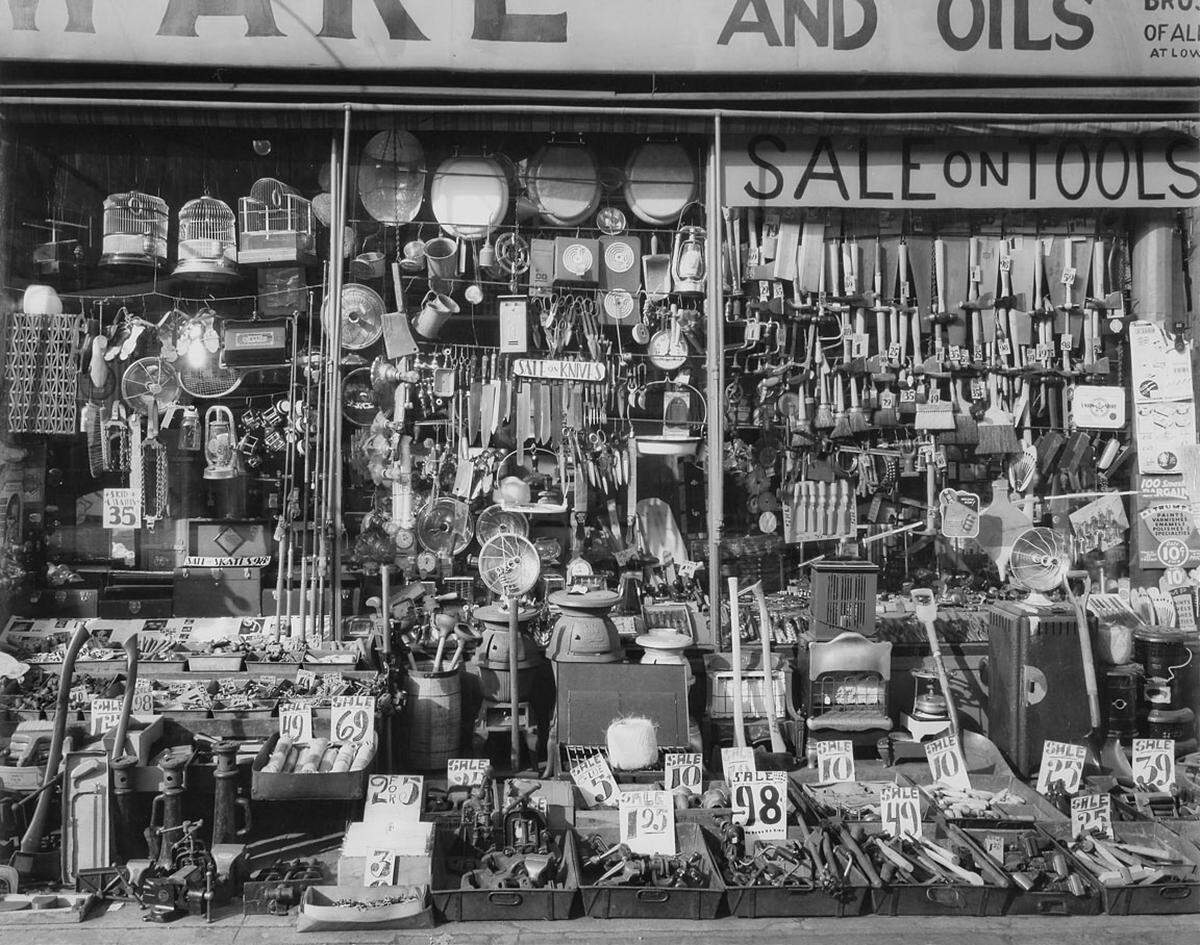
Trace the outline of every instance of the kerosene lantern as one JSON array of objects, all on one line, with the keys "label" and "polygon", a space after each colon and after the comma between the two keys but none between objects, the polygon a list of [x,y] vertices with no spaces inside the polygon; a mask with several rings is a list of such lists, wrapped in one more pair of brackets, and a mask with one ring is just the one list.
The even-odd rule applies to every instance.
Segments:
[{"label": "kerosene lantern", "polygon": [[696,225],[681,225],[675,235],[672,256],[672,274],[675,294],[700,296],[705,294],[707,269],[706,248],[706,231],[704,227]]},{"label": "kerosene lantern", "polygon": [[912,711],[902,715],[903,725],[915,742],[919,742],[945,731],[950,725],[948,709],[935,668],[927,660],[910,671],[914,681],[914,694]]},{"label": "kerosene lantern", "polygon": [[237,444],[233,415],[230,409],[223,405],[213,405],[208,408],[205,414],[205,428],[204,447],[206,466],[203,472],[203,479],[214,480],[230,479],[237,476]]}]

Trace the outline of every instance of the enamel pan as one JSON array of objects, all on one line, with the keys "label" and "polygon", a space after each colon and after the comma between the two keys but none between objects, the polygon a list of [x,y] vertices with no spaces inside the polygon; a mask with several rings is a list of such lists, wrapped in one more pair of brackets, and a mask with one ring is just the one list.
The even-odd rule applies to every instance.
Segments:
[{"label": "enamel pan", "polygon": [[551,142],[545,146],[529,161],[525,176],[526,191],[543,219],[552,225],[565,226],[578,226],[593,215],[599,205],[601,194],[597,162],[589,149],[581,144],[564,144]]},{"label": "enamel pan", "polygon": [[443,161],[434,174],[431,190],[431,204],[434,217],[448,235],[468,240],[481,240],[503,220],[508,208],[510,194],[507,176],[500,162],[491,157],[454,157]]},{"label": "enamel pan", "polygon": [[647,224],[658,226],[675,224],[684,208],[695,199],[698,187],[696,171],[686,151],[678,144],[658,143],[645,143],[634,151],[626,166],[624,196],[633,214]]}]

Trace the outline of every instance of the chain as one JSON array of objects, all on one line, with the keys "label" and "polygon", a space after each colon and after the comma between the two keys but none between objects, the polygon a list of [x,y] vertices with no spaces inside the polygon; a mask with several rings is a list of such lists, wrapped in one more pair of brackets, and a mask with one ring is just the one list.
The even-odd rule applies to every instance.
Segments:
[{"label": "chain", "polygon": [[143,513],[147,525],[152,525],[166,516],[168,512],[168,469],[166,448],[156,439],[146,441],[142,448],[142,464],[144,475],[148,473],[153,478],[149,488],[143,488]]}]

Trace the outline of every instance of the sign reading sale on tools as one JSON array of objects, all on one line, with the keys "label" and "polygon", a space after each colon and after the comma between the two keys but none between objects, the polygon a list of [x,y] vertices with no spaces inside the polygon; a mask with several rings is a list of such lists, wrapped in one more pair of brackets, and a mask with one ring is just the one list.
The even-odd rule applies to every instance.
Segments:
[{"label": "sign reading sale on tools", "polygon": [[781,136],[769,133],[732,140],[725,149],[725,201],[732,206],[789,206],[928,209],[975,208],[1183,207],[1200,200],[1200,151],[1194,138],[1117,135],[1101,138],[1064,136],[1053,139],[952,139],[918,136],[890,138],[859,136]]}]

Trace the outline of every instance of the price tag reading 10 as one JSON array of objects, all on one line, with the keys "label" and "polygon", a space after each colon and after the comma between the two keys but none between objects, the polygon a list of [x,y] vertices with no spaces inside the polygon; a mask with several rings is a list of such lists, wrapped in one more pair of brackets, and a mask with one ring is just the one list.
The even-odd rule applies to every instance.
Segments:
[{"label": "price tag reading 10", "polygon": [[969,791],[971,787],[964,756],[958,739],[952,735],[948,735],[928,742],[925,744],[927,759],[934,781],[957,789]]},{"label": "price tag reading 10", "polygon": [[898,787],[890,784],[884,787],[880,796],[880,817],[883,830],[888,836],[905,839],[918,839],[921,835],[920,812],[920,802],[917,788]]},{"label": "price tag reading 10", "polygon": [[733,821],[743,826],[746,833],[765,840],[787,840],[787,774],[780,771],[741,773],[730,785],[732,793]]},{"label": "price tag reading 10", "polygon": [[1068,795],[1077,794],[1081,784],[1086,751],[1084,746],[1050,740],[1045,740],[1041,763],[1035,790],[1044,795],[1049,794],[1056,784],[1061,784],[1061,790]]},{"label": "price tag reading 10", "polygon": [[668,753],[665,757],[665,786],[668,791],[673,791],[681,787],[691,794],[700,795],[702,786],[702,757],[700,753]]},{"label": "price tag reading 10", "polygon": [[375,711],[375,699],[367,694],[357,696],[334,696],[331,701],[331,741],[335,744],[357,744],[370,741],[374,733]]},{"label": "price tag reading 10", "polygon": [[1134,783],[1139,789],[1166,792],[1171,791],[1176,784],[1175,739],[1133,739],[1133,750],[1132,769]]},{"label": "price tag reading 10", "polygon": [[372,775],[368,781],[365,805],[364,820],[374,817],[392,820],[406,818],[419,819],[421,812],[424,781],[423,776],[403,775]]},{"label": "price tag reading 10", "polygon": [[820,783],[851,782],[856,781],[856,773],[852,742],[848,740],[817,741],[818,779]]}]

